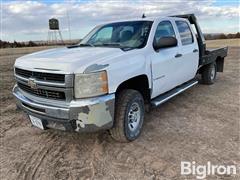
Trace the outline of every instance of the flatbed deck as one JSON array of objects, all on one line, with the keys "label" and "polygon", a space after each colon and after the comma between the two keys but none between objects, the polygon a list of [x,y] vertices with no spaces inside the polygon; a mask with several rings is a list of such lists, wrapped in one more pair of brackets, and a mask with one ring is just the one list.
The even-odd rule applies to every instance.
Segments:
[{"label": "flatbed deck", "polygon": [[[210,48],[206,49],[204,55],[203,54],[201,58],[200,56],[200,66],[203,66],[211,63],[215,61],[217,61],[218,64],[218,61],[224,61],[224,57],[228,56],[227,55],[228,49],[228,47],[224,47],[222,48]],[[219,71],[217,72],[221,72],[223,71]]]}]

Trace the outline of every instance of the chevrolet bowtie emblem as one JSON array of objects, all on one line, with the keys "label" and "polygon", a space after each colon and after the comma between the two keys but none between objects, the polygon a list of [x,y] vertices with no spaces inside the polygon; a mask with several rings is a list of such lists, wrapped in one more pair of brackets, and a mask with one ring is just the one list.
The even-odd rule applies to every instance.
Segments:
[{"label": "chevrolet bowtie emblem", "polygon": [[32,89],[37,89],[37,85],[35,81],[36,80],[31,78],[28,80],[28,84],[31,88]]}]

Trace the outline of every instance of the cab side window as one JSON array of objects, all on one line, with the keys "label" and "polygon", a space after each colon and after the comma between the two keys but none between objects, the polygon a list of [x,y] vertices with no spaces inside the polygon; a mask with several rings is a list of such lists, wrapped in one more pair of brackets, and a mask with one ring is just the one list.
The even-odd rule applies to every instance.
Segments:
[{"label": "cab side window", "polygon": [[180,36],[182,44],[182,45],[186,45],[191,44],[194,42],[193,36],[189,26],[187,23],[188,22],[182,21],[176,21],[176,23]]},{"label": "cab side window", "polygon": [[158,41],[159,41],[160,38],[165,37],[175,37],[175,33],[172,25],[170,21],[163,21],[159,23],[157,28],[156,31],[154,38],[154,43]]}]

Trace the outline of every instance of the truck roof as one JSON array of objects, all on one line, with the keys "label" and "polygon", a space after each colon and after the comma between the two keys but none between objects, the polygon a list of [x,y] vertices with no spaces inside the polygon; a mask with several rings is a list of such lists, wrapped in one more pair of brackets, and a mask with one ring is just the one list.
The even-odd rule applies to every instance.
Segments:
[{"label": "truck roof", "polygon": [[167,19],[165,18],[169,19],[173,19],[175,20],[179,19],[184,20],[185,18],[176,17],[166,16],[161,16],[157,17],[153,17],[137,18],[128,19],[126,20],[127,19],[122,19],[111,21],[109,21],[101,24],[114,23],[121,22],[136,21],[154,21],[162,19]]}]

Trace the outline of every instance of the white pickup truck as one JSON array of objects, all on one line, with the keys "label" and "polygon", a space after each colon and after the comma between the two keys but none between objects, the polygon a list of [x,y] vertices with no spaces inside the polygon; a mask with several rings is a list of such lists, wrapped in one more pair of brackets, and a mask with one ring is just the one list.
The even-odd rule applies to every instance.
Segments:
[{"label": "white pickup truck", "polygon": [[198,83],[196,75],[201,74],[201,82],[205,84],[213,84],[216,77],[216,72],[223,72],[224,58],[227,54],[227,47],[213,50],[207,50],[202,33],[196,19],[193,14],[188,14],[168,17],[146,18],[114,22],[100,25],[93,29],[79,44],[68,47],[45,50],[21,57],[16,60],[14,67],[14,74],[17,82],[13,89],[13,93],[17,100],[17,105],[27,113],[32,124],[42,129],[50,128],[81,132],[91,132],[101,130],[109,130],[113,138],[122,142],[126,142],[134,140],[139,136],[142,129],[146,108],[158,106],[178,94]]}]

